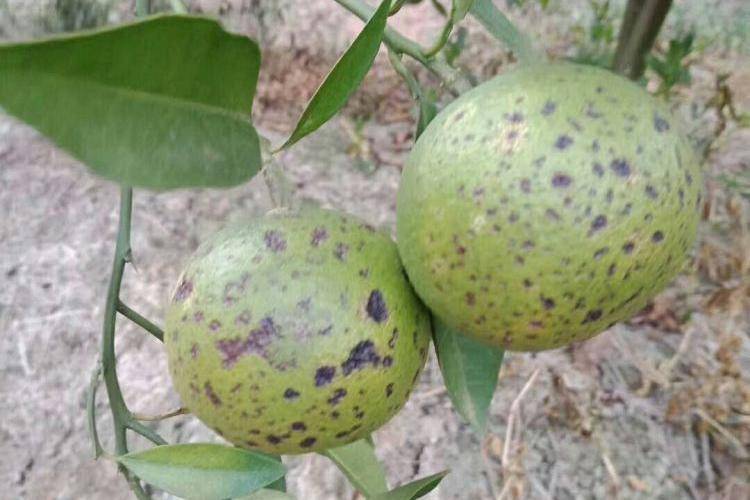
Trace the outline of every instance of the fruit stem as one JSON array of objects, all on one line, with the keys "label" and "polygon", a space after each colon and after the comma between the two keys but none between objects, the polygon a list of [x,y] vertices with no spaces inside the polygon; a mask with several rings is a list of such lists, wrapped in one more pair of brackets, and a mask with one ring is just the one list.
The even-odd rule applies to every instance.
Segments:
[{"label": "fruit stem", "polygon": [[629,0],[626,10],[622,28],[618,40],[614,63],[615,71],[635,81],[643,75],[646,65],[646,57],[651,50],[658,34],[671,7],[672,0]]},{"label": "fruit stem", "polygon": [[152,322],[125,304],[125,303],[118,299],[117,304],[117,312],[118,312],[148,332],[158,340],[163,342],[163,337],[164,335],[162,329]]},{"label": "fruit stem", "polygon": [[[440,79],[448,90],[454,95],[458,95],[470,89],[472,85],[462,73],[442,60],[432,59],[425,56],[422,48],[415,42],[407,38],[392,28],[386,27],[383,36],[384,43],[398,54],[406,54],[416,60]],[[334,0],[344,8],[366,22],[370,19],[375,9],[359,0]]]}]

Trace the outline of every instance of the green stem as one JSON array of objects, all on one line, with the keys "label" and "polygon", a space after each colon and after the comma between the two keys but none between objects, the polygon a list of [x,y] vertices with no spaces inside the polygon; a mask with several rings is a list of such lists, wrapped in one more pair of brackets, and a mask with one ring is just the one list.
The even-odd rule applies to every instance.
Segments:
[{"label": "green stem", "polygon": [[99,439],[96,423],[96,394],[101,375],[101,362],[98,361],[96,367],[92,373],[88,391],[86,404],[87,412],[87,423],[88,429],[94,448],[94,458],[97,459],[105,453]]},{"label": "green stem", "polygon": [[[471,83],[458,71],[442,61],[431,60],[423,55],[423,49],[415,42],[407,38],[391,28],[386,27],[383,38],[386,45],[399,54],[406,54],[418,61],[430,71],[441,79],[446,87],[452,94],[457,95],[471,88]],[[358,17],[365,22],[369,20],[375,9],[360,0],[334,0],[340,5]]]},{"label": "green stem", "polygon": [[157,339],[163,342],[164,333],[158,326],[125,304],[125,303],[118,299],[117,304],[117,312],[118,312],[145,330]]},{"label": "green stem", "polygon": [[433,46],[423,51],[423,55],[428,58],[432,57],[436,54],[444,47],[448,40],[453,29],[454,25],[452,20],[449,16],[438,38],[433,45]]},{"label": "green stem", "polygon": [[617,47],[614,65],[615,71],[631,79],[636,80],[642,76],[646,65],[646,56],[651,50],[658,34],[671,7],[672,0],[646,0],[644,5],[639,11],[638,16],[634,23],[630,34],[624,41],[621,37],[619,43],[623,45]]},{"label": "green stem", "polygon": [[398,13],[406,2],[406,0],[395,0],[391,7],[391,11],[390,9],[388,16],[392,16]]}]

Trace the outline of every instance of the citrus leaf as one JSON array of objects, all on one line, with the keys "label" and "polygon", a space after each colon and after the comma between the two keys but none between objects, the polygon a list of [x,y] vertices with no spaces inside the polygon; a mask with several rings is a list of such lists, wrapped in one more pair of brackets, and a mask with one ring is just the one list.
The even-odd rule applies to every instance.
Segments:
[{"label": "citrus leaf", "polygon": [[416,138],[418,138],[437,114],[437,107],[433,98],[423,91],[421,91],[418,97],[419,109],[419,115],[417,123]]},{"label": "citrus leaf", "polygon": [[371,500],[414,500],[422,497],[434,489],[448,473],[448,471],[442,471],[442,472],[426,477],[396,488],[388,492],[374,496]]},{"label": "citrus leaf", "polygon": [[360,84],[371,67],[380,46],[388,15],[391,0],[384,0],[351,45],[337,62],[308,104],[291,135],[281,148],[286,148],[317,129],[337,113],[346,103],[348,99]]},{"label": "citrus leaf", "polygon": [[125,25],[30,42],[0,45],[0,104],[7,112],[28,123],[102,176],[123,184],[158,189],[198,186],[231,186],[245,181],[258,171],[261,163],[258,136],[249,120],[260,62],[260,51],[251,39],[227,33],[215,21],[199,17],[168,15],[154,17]]},{"label": "citrus leaf", "polygon": [[451,19],[454,25],[463,20],[473,4],[474,0],[453,0],[452,4]]},{"label": "citrus leaf", "polygon": [[504,352],[479,343],[448,327],[437,318],[433,316],[434,334],[434,341],[439,364],[448,393],[456,410],[474,429],[480,435],[485,432],[487,412],[496,386]]},{"label": "citrus leaf", "polygon": [[520,60],[532,60],[536,57],[535,52],[528,38],[522,34],[498,8],[494,4],[492,0],[474,0],[470,7],[470,12],[484,27],[489,33],[502,42],[511,49]]},{"label": "citrus leaf", "polygon": [[387,484],[384,469],[375,454],[373,446],[364,439],[362,439],[344,446],[327,450],[323,454],[334,462],[355,488],[367,497],[387,491]]},{"label": "citrus leaf", "polygon": [[285,471],[284,466],[272,458],[237,448],[213,444],[180,444],[161,446],[116,457],[117,461],[126,467],[141,479],[167,492],[187,499],[216,500],[246,495],[266,486],[284,475]]},{"label": "citrus leaf", "polygon": [[286,493],[270,489],[261,489],[247,496],[239,497],[234,500],[294,500],[294,497]]}]

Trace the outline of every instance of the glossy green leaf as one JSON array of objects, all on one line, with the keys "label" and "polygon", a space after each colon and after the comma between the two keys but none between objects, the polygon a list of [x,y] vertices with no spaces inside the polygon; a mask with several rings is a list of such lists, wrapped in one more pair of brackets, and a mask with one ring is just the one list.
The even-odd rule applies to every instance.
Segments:
[{"label": "glossy green leaf", "polygon": [[373,446],[364,439],[362,439],[344,446],[328,450],[322,453],[334,462],[355,488],[367,497],[387,491],[387,485],[384,468],[377,458]]},{"label": "glossy green leaf", "polygon": [[473,4],[474,0],[453,0],[452,2],[451,19],[454,24],[456,24],[463,20]]},{"label": "glossy green leaf", "polygon": [[216,500],[247,495],[273,482],[285,474],[284,466],[272,458],[238,448],[214,444],[181,444],[160,446],[140,452],[132,453],[115,458],[123,465],[144,481],[167,492],[187,499]]},{"label": "glossy green leaf", "polygon": [[437,318],[433,316],[434,334],[434,341],[440,367],[446,388],[456,410],[480,435],[484,433],[488,409],[497,383],[504,352],[479,343],[462,335],[448,327]]},{"label": "glossy green leaf", "polygon": [[263,489],[253,493],[249,495],[237,498],[234,500],[294,500],[294,497],[286,493],[279,491],[271,489]]},{"label": "glossy green leaf", "polygon": [[344,106],[351,95],[358,87],[371,67],[379,49],[389,12],[390,0],[383,0],[378,8],[349,48],[338,61],[318,89],[304,111],[291,135],[282,148],[288,147],[307,135],[316,130],[332,117]]},{"label": "glossy green leaf", "polygon": [[231,186],[245,181],[259,170],[261,163],[258,136],[249,120],[260,62],[259,48],[252,40],[225,32],[216,21],[198,17],[168,15],[154,17],[125,25],[30,42],[0,45],[0,107],[34,127],[100,175],[123,184],[159,189],[193,186]]},{"label": "glossy green leaf", "polygon": [[515,53],[518,58],[522,60],[530,60],[536,58],[535,53],[528,38],[521,33],[510,21],[495,5],[492,0],[474,0],[470,8],[470,12],[485,28],[491,34],[502,42]]},{"label": "glossy green leaf", "polygon": [[419,115],[417,123],[416,137],[418,138],[437,114],[438,110],[434,100],[432,97],[422,90],[418,97],[419,111]]},{"label": "glossy green leaf", "polygon": [[422,497],[434,489],[448,473],[448,471],[444,471],[439,473],[426,477],[396,488],[388,492],[374,496],[371,500],[414,500]]}]

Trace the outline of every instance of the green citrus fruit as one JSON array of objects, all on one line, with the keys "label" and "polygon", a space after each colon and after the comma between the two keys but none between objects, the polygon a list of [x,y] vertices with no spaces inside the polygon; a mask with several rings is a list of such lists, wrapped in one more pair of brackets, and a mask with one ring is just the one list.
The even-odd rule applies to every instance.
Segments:
[{"label": "green citrus fruit", "polygon": [[498,77],[460,96],[435,118],[417,142],[406,163],[398,197],[398,244],[405,268],[417,292],[430,309],[448,325],[479,341],[512,350],[538,350],[552,348],[591,337],[639,310],[678,273],[695,238],[702,180],[699,164],[678,123],[667,108],[634,83],[602,69],[566,63],[527,66]]},{"label": "green citrus fruit", "polygon": [[425,362],[430,333],[428,314],[412,291],[401,266],[395,245],[389,237],[348,216],[308,208],[304,214],[280,210],[252,221],[227,228],[197,249],[180,278],[167,313],[165,341],[173,382],[186,407],[206,424],[235,445],[283,454],[323,450],[362,438],[384,424],[403,406]]}]

